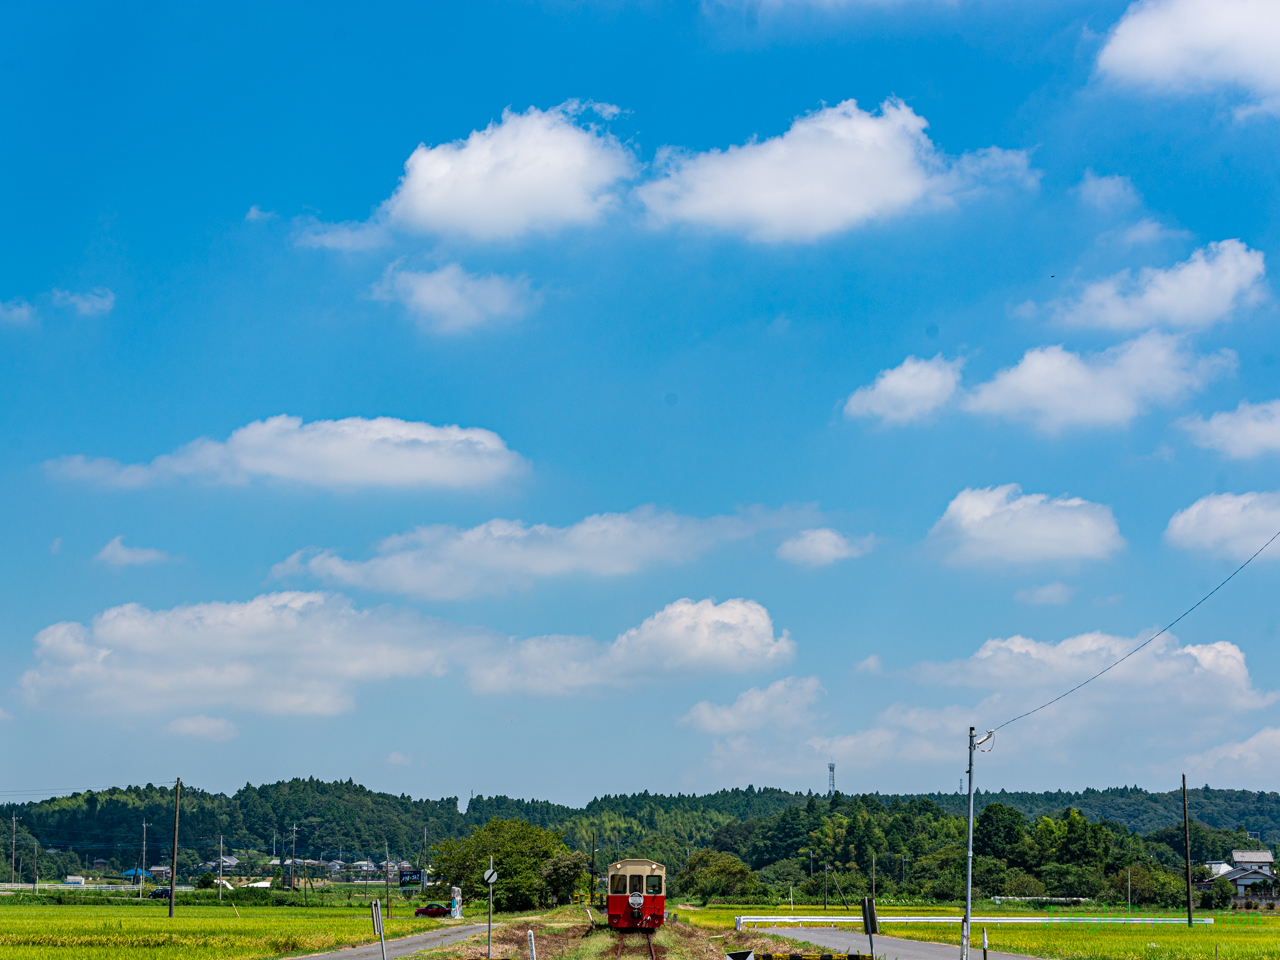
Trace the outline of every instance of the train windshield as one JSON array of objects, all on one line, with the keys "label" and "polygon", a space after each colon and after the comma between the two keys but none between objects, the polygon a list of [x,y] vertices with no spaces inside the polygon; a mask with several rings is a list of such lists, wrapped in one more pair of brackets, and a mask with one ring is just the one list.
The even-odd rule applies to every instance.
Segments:
[{"label": "train windshield", "polygon": [[642,891],[644,881],[644,877],[638,874],[630,876],[630,893],[641,893]]},{"label": "train windshield", "polygon": [[627,876],[624,874],[614,874],[611,879],[611,893],[616,894],[627,894]]},{"label": "train windshield", "polygon": [[647,886],[646,893],[649,895],[662,895],[662,877],[657,875],[650,875],[647,879]]}]

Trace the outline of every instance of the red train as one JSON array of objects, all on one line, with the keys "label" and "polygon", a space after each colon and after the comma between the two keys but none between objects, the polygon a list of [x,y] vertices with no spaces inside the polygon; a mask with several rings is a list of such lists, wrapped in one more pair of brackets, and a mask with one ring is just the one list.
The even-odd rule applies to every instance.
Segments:
[{"label": "red train", "polygon": [[607,876],[607,911],[609,926],[622,931],[654,931],[663,924],[665,916],[665,866],[646,859],[627,859],[609,864]]}]

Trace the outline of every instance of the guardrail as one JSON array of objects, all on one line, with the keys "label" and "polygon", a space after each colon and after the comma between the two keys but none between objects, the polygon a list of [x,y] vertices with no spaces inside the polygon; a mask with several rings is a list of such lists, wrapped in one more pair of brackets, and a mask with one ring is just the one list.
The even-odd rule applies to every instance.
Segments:
[{"label": "guardrail", "polygon": [[[1130,924],[1134,925],[1183,924],[1187,922],[1183,917],[1043,917],[1006,916],[973,916],[973,924]],[[758,927],[762,925],[803,927],[805,923],[815,926],[828,926],[833,927],[837,924],[863,924],[862,918],[857,916],[835,917],[807,916],[802,917],[776,916],[740,916],[734,918],[736,932],[743,930],[748,923]],[[926,923],[957,924],[963,921],[962,916],[907,916],[879,915],[878,922],[881,926],[894,923]],[[1192,923],[1212,925],[1216,920],[1212,917],[1195,917]]]}]

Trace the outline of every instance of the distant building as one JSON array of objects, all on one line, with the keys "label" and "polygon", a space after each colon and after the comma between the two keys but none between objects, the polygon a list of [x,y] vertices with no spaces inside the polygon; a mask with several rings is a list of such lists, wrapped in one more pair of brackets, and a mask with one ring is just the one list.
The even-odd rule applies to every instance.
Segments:
[{"label": "distant building", "polygon": [[95,871],[104,871],[109,869],[110,865],[108,861],[101,858],[97,858],[92,863],[92,869]]},{"label": "distant building", "polygon": [[65,884],[74,885],[85,885],[85,879],[83,876],[75,875],[67,875],[64,881]]},{"label": "distant building", "polygon": [[1268,850],[1234,850],[1229,864],[1218,862],[1206,864],[1210,869],[1215,880],[1221,878],[1231,882],[1238,896],[1249,894],[1254,886],[1261,884],[1268,893],[1273,891],[1276,878],[1273,874],[1274,862],[1273,854]]},{"label": "distant building", "polygon": [[150,868],[150,874],[158,879],[167,879],[170,874],[170,868],[167,866],[154,866]]},{"label": "distant building", "polygon": [[347,866],[340,860],[332,860],[334,861],[329,861],[327,865],[331,873],[341,873]]}]

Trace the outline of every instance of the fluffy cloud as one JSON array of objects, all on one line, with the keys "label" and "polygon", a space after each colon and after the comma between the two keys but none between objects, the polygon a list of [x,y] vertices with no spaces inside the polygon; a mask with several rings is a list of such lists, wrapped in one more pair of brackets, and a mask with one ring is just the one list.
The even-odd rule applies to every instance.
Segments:
[{"label": "fluffy cloud", "polygon": [[1200,386],[1215,375],[1234,366],[1236,356],[1228,350],[1208,357],[1193,357],[1180,337],[1152,332],[1087,358],[1058,346],[1030,349],[1016,366],[1001,371],[966,397],[962,404],[968,411],[1030,422],[1049,434],[1071,427],[1122,427],[1154,405],[1171,402]]},{"label": "fluffy cloud", "polygon": [[469,274],[456,264],[450,264],[435,271],[425,272],[400,269],[397,264],[389,268],[374,289],[375,298],[400,302],[416,315],[423,327],[441,333],[462,333],[489,322],[520,319],[536,305],[537,297],[530,289],[528,281],[522,278],[513,279],[492,274],[481,276]]},{"label": "fluffy cloud", "polygon": [[436,524],[387,538],[377,545],[378,556],[365,561],[348,561],[327,551],[307,555],[306,550],[295,554],[272,571],[277,576],[287,576],[305,571],[327,582],[428,599],[459,599],[527,587],[538,579],[569,576],[621,576],[656,565],[685,563],[717,545],[750,536],[759,524],[741,517],[692,518],[643,506],[625,514],[595,514],[565,528],[498,518],[469,529]]},{"label": "fluffy cloud", "polygon": [[977,563],[1029,563],[1049,561],[1104,560],[1125,545],[1110,507],[1078,498],[1050,498],[1044,494],[1022,495],[1017,483],[997,487],[962,490],[950,503],[931,531],[931,536],[948,545],[947,561],[959,565]]},{"label": "fluffy cloud", "polygon": [[129,547],[123,544],[123,535],[114,538],[105,545],[94,558],[99,561],[112,566],[146,565],[165,562],[171,559],[168,553],[159,549]]},{"label": "fluffy cloud", "polygon": [[873,384],[858,388],[847,400],[844,410],[845,417],[877,417],[887,424],[900,424],[919,420],[947,403],[957,391],[963,359],[948,361],[938,354],[929,361],[910,356],[898,367],[881,371]]},{"label": "fluffy cloud", "polygon": [[1181,425],[1190,432],[1196,444],[1202,447],[1217,450],[1232,458],[1247,459],[1266,453],[1280,452],[1280,399],[1256,405],[1243,400],[1235,411],[1219,411],[1206,420],[1199,418],[1192,418],[1182,421]]},{"label": "fluffy cloud", "polygon": [[1280,729],[1269,725],[1246,739],[1225,743],[1186,758],[1183,765],[1195,782],[1211,782],[1221,787],[1232,787],[1248,789],[1264,789],[1275,782],[1273,771],[1280,765]]},{"label": "fluffy cloud", "polygon": [[1108,213],[1130,208],[1137,205],[1141,200],[1129,177],[1115,175],[1099,176],[1091,169],[1087,169],[1077,189],[1080,200],[1087,205]]},{"label": "fluffy cloud", "polygon": [[244,484],[261,477],[334,489],[354,489],[364,487],[418,488],[431,487],[466,488],[492,484],[520,472],[525,463],[497,434],[480,428],[442,427],[387,417],[316,421],[305,424],[297,417],[280,415],[239,428],[225,442],[202,438],[148,463],[124,465],[112,459],[71,456],[45,464],[53,475],[132,489],[185,477],[215,484]]},{"label": "fluffy cloud", "polygon": [[433,146],[419,145],[405,163],[405,172],[397,188],[368,224],[308,224],[299,240],[306,245],[356,249],[384,242],[387,228],[412,232],[461,235],[480,240],[501,240],[562,227],[594,223],[616,203],[615,185],[634,176],[639,168],[630,150],[610,133],[577,122],[587,108],[608,119],[618,114],[617,107],[571,101],[544,111],[531,106],[524,114],[504,110],[501,120],[471,134],[466,139]]},{"label": "fluffy cloud", "polygon": [[925,134],[926,121],[898,99],[884,102],[878,115],[859,109],[855,101],[849,100],[796,119],[786,134],[698,154],[686,154],[669,147],[660,149],[656,162],[661,173],[658,178],[636,190],[656,223],[682,222],[743,235],[758,241],[809,241],[924,206],[952,203],[958,194],[992,179],[1010,179],[1023,184],[1033,184],[1025,153],[989,149],[953,160],[940,153]]},{"label": "fluffy cloud", "polygon": [[838,532],[829,528],[805,529],[794,537],[782,542],[777,551],[777,557],[793,564],[811,566],[825,566],[842,559],[865,555],[874,547],[875,536],[870,535],[850,541]]},{"label": "fluffy cloud", "polygon": [[1061,582],[1055,582],[1045,585],[1022,589],[1016,592],[1015,597],[1018,601],[1034,605],[1062,605],[1068,603],[1074,595],[1075,589]]},{"label": "fluffy cloud", "polygon": [[[1187,508],[1175,514],[1168,524],[1165,535],[1167,541],[1177,547],[1207,552],[1213,555],[1242,560],[1251,556],[1280,529],[1280,491],[1263,493],[1253,492],[1241,494],[1212,494],[1201,498]],[[1273,545],[1258,559],[1280,559],[1280,550]]]},{"label": "fluffy cloud", "polygon": [[582,637],[549,636],[517,641],[472,662],[468,672],[473,688],[484,693],[523,692],[544,695],[570,694],[591,687],[631,685],[641,676],[656,674],[703,675],[714,673],[739,673],[779,666],[792,660],[796,646],[785,630],[778,638],[766,608],[751,600],[733,599],[717,604],[709,599],[697,602],[681,598],[605,645]]},{"label": "fluffy cloud", "polygon": [[51,706],[69,702],[89,712],[112,713],[119,711],[121,691],[155,711],[231,708],[261,714],[331,715],[353,709],[353,688],[362,683],[444,672],[450,650],[476,641],[479,631],[468,631],[411,612],[359,611],[344,597],[320,593],[285,592],[259,596],[250,601],[191,604],[155,612],[137,604],[114,607],[95,617],[90,626],[72,622],[57,623],[39,632],[35,639],[37,666],[26,672],[20,683],[30,703]]},{"label": "fluffy cloud", "polygon": [[1061,319],[1069,324],[1119,330],[1137,330],[1159,325],[1180,329],[1203,328],[1229,316],[1238,308],[1259,302],[1264,296],[1265,257],[1260,251],[1252,250],[1240,241],[1232,239],[1209,244],[1193,253],[1189,259],[1166,270],[1145,267],[1135,277],[1127,270],[1088,286],[1078,300],[1056,304],[1056,311]]},{"label": "fluffy cloud", "polygon": [[108,313],[114,307],[115,295],[110,289],[100,287],[86,293],[76,293],[69,291],[56,289],[52,291],[53,302],[58,306],[74,308],[78,314],[84,316]]},{"label": "fluffy cloud", "polygon": [[[1257,690],[1252,681],[1243,651],[1229,641],[1183,646],[1167,634],[1070,697],[997,734],[994,752],[982,758],[980,777],[1029,779],[1076,764],[1083,771],[1111,761],[1124,773],[1151,773],[1153,765],[1173,762],[1191,742],[1203,746],[1238,728],[1248,713],[1274,705],[1280,693]],[[976,705],[919,706],[900,702],[880,712],[870,727],[848,735],[810,737],[806,755],[831,758],[859,769],[896,765],[952,763],[962,769],[963,733],[970,724],[986,730],[1036,707],[1089,678],[1134,649],[1145,637],[1124,637],[1093,631],[1050,644],[1020,636],[989,640],[970,657],[943,663],[922,663],[911,671],[918,682],[934,687],[967,687],[983,693]],[[1113,761],[1102,744],[1123,731],[1123,750]],[[1204,702],[1233,703],[1233,711],[1203,713]],[[1199,719],[1191,730],[1184,721],[1190,712]],[[934,691],[927,698],[935,703],[946,696]],[[1143,745],[1141,760],[1133,759],[1136,744]]]},{"label": "fluffy cloud", "polygon": [[475,692],[557,695],[626,686],[652,678],[736,674],[779,666],[793,658],[796,645],[785,631],[777,637],[767,610],[752,600],[677,600],[606,645],[584,637],[538,637],[520,640],[389,607],[361,611],[342,595],[316,592],[283,592],[258,596],[250,601],[192,604],[154,611],[133,603],[105,610],[88,625],[64,621],[40,631],[35,638],[36,665],[20,679],[24,695],[32,706],[63,710],[68,702],[87,714],[117,714],[122,689],[157,713],[184,711],[170,726],[171,733],[216,739],[235,730],[229,722],[186,711],[231,709],[266,715],[332,716],[353,709],[357,689],[363,685],[461,671]]},{"label": "fluffy cloud", "polygon": [[170,733],[180,736],[191,736],[221,742],[232,739],[238,735],[239,729],[234,723],[222,718],[215,718],[202,715],[175,718],[165,727]]},{"label": "fluffy cloud", "polygon": [[817,676],[805,677],[788,677],[775,682],[764,689],[754,687],[742,692],[731,705],[718,705],[705,701],[697,703],[681,720],[704,732],[721,735],[757,730],[763,727],[794,727],[813,722],[815,718],[812,708],[825,692]]},{"label": "fluffy cloud", "polygon": [[15,298],[8,301],[0,302],[0,323],[19,325],[24,325],[32,321],[35,317],[35,309],[22,298]]},{"label": "fluffy cloud", "polygon": [[1280,63],[1274,54],[1280,47],[1280,11],[1271,0],[1140,0],[1130,6],[1099,55],[1098,70],[1105,77],[1157,92],[1183,93],[1220,88],[1240,90],[1259,108],[1273,112],[1280,108]]}]

